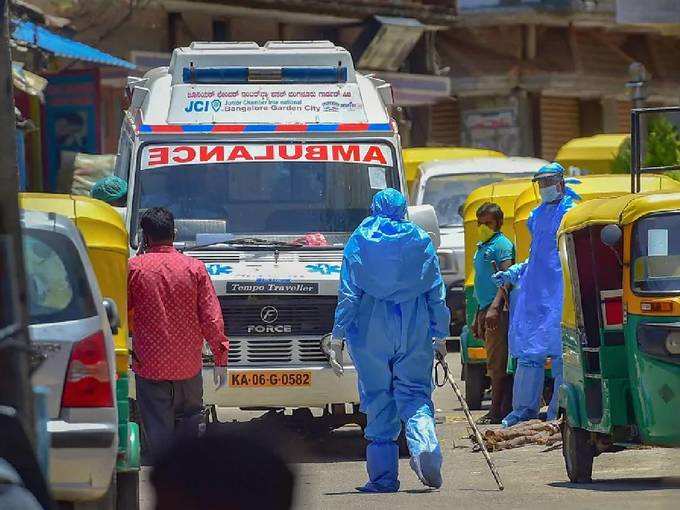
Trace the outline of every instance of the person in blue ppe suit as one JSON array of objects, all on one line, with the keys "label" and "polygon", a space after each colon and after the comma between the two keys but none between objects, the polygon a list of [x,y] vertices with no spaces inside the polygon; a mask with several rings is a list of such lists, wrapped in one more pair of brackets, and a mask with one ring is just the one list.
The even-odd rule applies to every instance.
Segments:
[{"label": "person in blue ppe suit", "polygon": [[397,440],[404,422],[412,469],[426,486],[438,488],[442,485],[441,469],[442,453],[435,433],[432,375],[434,350],[442,354],[447,353],[442,338],[448,335],[450,314],[445,302],[445,290],[435,249],[427,233],[418,226],[406,220],[406,200],[399,191],[389,188],[376,193],[371,208],[371,213],[352,234],[345,247],[340,279],[340,286],[330,351],[331,364],[338,374],[342,374],[342,348],[344,339],[358,374],[361,409],[367,416],[365,435],[369,442],[366,453],[369,482],[358,490],[365,492],[394,492],[399,489]]},{"label": "person in blue ppe suit", "polygon": [[513,396],[513,411],[502,420],[502,425],[506,427],[538,417],[544,382],[544,367],[547,357],[551,358],[554,381],[554,390],[547,414],[549,420],[556,419],[558,391],[562,381],[562,360],[561,325],[563,286],[562,274],[557,243],[557,232],[563,217],[579,197],[565,183],[563,167],[557,163],[550,163],[539,170],[533,180],[538,183],[542,203],[532,211],[528,221],[528,227],[532,235],[529,258],[525,261],[493,275],[494,280],[498,286],[507,285],[516,286],[511,295],[509,338],[510,354],[517,359],[517,367],[514,379]]}]

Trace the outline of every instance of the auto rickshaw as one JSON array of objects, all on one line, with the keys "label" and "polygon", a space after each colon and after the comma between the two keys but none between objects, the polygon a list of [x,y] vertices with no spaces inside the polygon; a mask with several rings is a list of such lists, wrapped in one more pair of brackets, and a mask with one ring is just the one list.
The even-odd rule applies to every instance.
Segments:
[{"label": "auto rickshaw", "polygon": [[[603,174],[576,177],[581,183],[569,184],[570,188],[580,195],[581,199],[578,204],[594,199],[601,198],[617,197],[630,192],[630,175],[624,174]],[[523,191],[518,197],[514,205],[515,209],[514,224],[516,247],[516,256],[518,261],[523,261],[528,257],[531,240],[531,235],[528,230],[527,223],[530,214],[540,203],[540,196],[538,190],[538,186],[534,184]],[[674,180],[667,176],[659,174],[647,174],[642,176],[641,185],[643,191],[665,191],[680,190],[680,182]]]},{"label": "auto rickshaw", "polygon": [[84,239],[102,294],[114,300],[120,316],[120,324],[114,337],[116,361],[116,398],[119,428],[119,448],[117,464],[118,487],[125,486],[126,494],[135,499],[138,492],[140,459],[140,438],[138,424],[130,420],[129,393],[129,365],[127,305],[127,266],[129,254],[128,235],[121,217],[113,208],[103,202],[82,196],[35,193],[19,193],[20,208],[56,213],[69,218],[76,224]]},{"label": "auto rickshaw", "polygon": [[470,329],[475,317],[477,305],[474,295],[474,272],[473,259],[477,244],[477,222],[476,211],[484,202],[494,202],[500,206],[504,214],[504,222],[501,231],[512,240],[515,236],[514,227],[514,204],[516,199],[523,191],[531,186],[531,179],[527,178],[506,179],[506,180],[486,185],[476,189],[469,195],[463,207],[465,246],[465,286],[466,324],[461,334],[461,361],[465,383],[466,401],[471,409],[480,410],[484,392],[488,387],[489,381],[486,375],[487,354],[483,340],[474,337]]},{"label": "auto rickshaw", "polygon": [[593,200],[572,210],[565,216],[558,237],[564,277],[563,336],[564,382],[560,390],[559,404],[563,417],[563,452],[569,479],[573,482],[589,482],[592,475],[593,458],[601,453],[618,451],[634,444],[680,446],[680,226],[680,192],[627,194],[617,198]]},{"label": "auto rickshaw", "polygon": [[555,160],[571,173],[584,174],[609,174],[612,170],[611,166],[618,152],[621,145],[629,136],[628,134],[599,134],[587,137],[574,138],[563,145],[558,151]]},{"label": "auto rickshaw", "polygon": [[[402,153],[408,188],[410,192],[413,189],[414,183],[418,176],[418,171],[419,167],[422,163],[435,161],[457,159],[480,157],[507,157],[502,153],[494,150],[477,148],[463,147],[413,147],[403,149]],[[416,196],[411,193],[411,197]]]}]

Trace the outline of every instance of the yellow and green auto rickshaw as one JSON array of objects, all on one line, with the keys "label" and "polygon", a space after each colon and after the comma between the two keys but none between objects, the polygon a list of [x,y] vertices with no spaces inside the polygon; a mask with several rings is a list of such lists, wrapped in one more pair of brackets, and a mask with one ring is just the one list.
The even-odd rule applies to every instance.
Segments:
[{"label": "yellow and green auto rickshaw", "polygon": [[[629,193],[631,189],[631,177],[627,174],[604,174],[600,175],[577,176],[579,183],[569,185],[581,198],[577,205],[593,199],[616,197]],[[534,208],[540,204],[540,196],[538,190],[538,186],[534,184],[523,191],[518,197],[514,205],[515,209],[514,224],[516,248],[516,256],[518,261],[523,261],[528,257],[531,240],[531,235],[527,227],[527,221]],[[641,183],[642,191],[667,191],[680,190],[680,182],[660,174],[647,174],[642,176]]]},{"label": "yellow and green auto rickshaw", "polygon": [[515,236],[514,227],[514,204],[516,199],[523,191],[531,186],[531,178],[519,178],[505,180],[480,187],[470,193],[463,207],[465,246],[465,286],[466,324],[461,334],[461,361],[463,368],[463,378],[465,382],[466,401],[471,409],[481,409],[484,391],[488,388],[489,381],[486,375],[487,357],[484,341],[474,337],[470,329],[475,317],[477,305],[474,295],[474,272],[473,259],[477,244],[477,222],[476,211],[484,202],[494,202],[500,206],[504,214],[504,223],[501,230],[509,239],[513,240]]},{"label": "yellow and green auto rickshaw", "polygon": [[569,479],[573,482],[586,482],[591,480],[594,457],[602,453],[618,451],[632,445],[680,446],[680,192],[647,192],[591,201],[569,211],[563,221],[558,238],[564,281],[564,300],[562,326],[564,366],[564,382],[560,390],[559,406],[563,417],[563,452]]},{"label": "yellow and green auto rickshaw", "polygon": [[574,138],[563,145],[558,151],[555,160],[571,173],[582,174],[607,174],[612,172],[612,165],[621,145],[629,136],[628,134],[598,134],[587,137]]},{"label": "yellow and green auto rickshaw", "polygon": [[[116,364],[116,401],[118,414],[119,446],[117,461],[117,472],[119,477],[127,476],[138,484],[138,475],[140,463],[140,439],[138,425],[130,420],[129,393],[129,363],[127,305],[127,266],[129,254],[128,241],[128,234],[121,216],[110,206],[101,201],[82,196],[34,193],[20,193],[19,198],[21,208],[54,213],[65,216],[73,221],[83,236],[93,268],[103,295],[115,301],[120,319],[118,330],[114,335]],[[130,493],[136,493],[138,489],[133,489]]]},{"label": "yellow and green auto rickshaw", "polygon": [[418,171],[421,164],[427,162],[456,159],[462,159],[482,157],[507,157],[502,153],[496,150],[466,147],[412,147],[403,149],[402,153],[408,188],[410,192],[414,188],[414,182],[418,177]]}]

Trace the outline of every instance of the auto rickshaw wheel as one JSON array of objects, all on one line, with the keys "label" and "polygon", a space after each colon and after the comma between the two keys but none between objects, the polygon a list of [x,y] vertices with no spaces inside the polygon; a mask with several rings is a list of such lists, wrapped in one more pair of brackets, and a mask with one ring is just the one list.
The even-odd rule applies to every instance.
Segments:
[{"label": "auto rickshaw wheel", "polygon": [[588,431],[571,426],[565,416],[562,423],[561,428],[563,443],[563,454],[569,480],[573,483],[588,483],[592,482],[592,473],[593,461],[595,454],[595,449]]},{"label": "auto rickshaw wheel", "polygon": [[469,363],[465,365],[465,399],[470,410],[480,410],[482,407],[482,403],[484,392],[486,388],[486,364],[471,364]]}]

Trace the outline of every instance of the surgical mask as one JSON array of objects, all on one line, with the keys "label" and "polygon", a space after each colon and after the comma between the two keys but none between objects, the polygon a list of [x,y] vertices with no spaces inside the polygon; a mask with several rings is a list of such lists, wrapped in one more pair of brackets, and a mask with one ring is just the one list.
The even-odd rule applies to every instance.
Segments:
[{"label": "surgical mask", "polygon": [[477,230],[478,228],[478,237],[481,242],[485,242],[489,240],[496,232],[486,225],[482,224],[483,225],[478,225]]},{"label": "surgical mask", "polygon": [[558,185],[553,185],[551,186],[539,188],[539,191],[541,196],[542,202],[546,203],[558,201],[562,197],[563,193],[558,189]]}]

